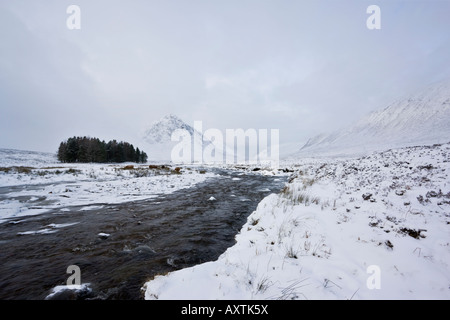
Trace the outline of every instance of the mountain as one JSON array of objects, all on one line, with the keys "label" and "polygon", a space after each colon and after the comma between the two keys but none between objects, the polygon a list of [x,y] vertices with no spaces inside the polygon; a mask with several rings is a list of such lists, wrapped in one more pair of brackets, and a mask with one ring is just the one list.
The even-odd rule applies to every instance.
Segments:
[{"label": "mountain", "polygon": [[209,141],[202,142],[203,137],[201,132],[198,131],[175,115],[169,114],[157,121],[153,122],[150,126],[144,133],[142,137],[145,146],[144,150],[147,152],[149,161],[171,161],[171,153],[175,146],[179,145],[179,141],[172,141],[171,138],[173,132],[178,129],[182,129],[187,131],[191,138],[191,152],[193,157],[194,149],[198,152],[210,143]]},{"label": "mountain", "polygon": [[173,132],[177,129],[183,129],[188,131],[192,136],[194,132],[194,129],[179,118],[172,114],[170,114],[165,116],[159,120],[152,123],[149,129],[146,130],[142,139],[149,144],[162,144],[171,143],[171,136]]},{"label": "mountain", "polygon": [[373,151],[406,146],[450,142],[450,81],[443,81],[427,87],[421,91],[394,102],[382,110],[375,111],[362,118],[353,125],[329,134],[321,134],[310,139],[294,156],[323,155],[355,155]]}]

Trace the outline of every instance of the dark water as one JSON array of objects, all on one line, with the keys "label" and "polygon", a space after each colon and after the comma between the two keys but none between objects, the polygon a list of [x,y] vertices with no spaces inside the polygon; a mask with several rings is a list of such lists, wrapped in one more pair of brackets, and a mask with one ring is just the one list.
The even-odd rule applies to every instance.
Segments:
[{"label": "dark water", "polygon": [[[235,243],[234,237],[261,200],[271,192],[279,192],[284,183],[284,178],[249,174],[237,176],[237,172],[217,170],[221,177],[210,179],[192,188],[179,191],[148,200],[138,201],[115,205],[104,204],[103,208],[79,212],[80,207],[68,207],[68,212],[55,211],[35,216],[20,218],[20,224],[13,220],[0,224],[0,299],[44,299],[56,285],[65,285],[69,276],[66,272],[68,265],[76,265],[81,269],[81,283],[89,283],[92,291],[75,295],[63,294],[54,297],[62,299],[142,299],[141,286],[154,276],[216,259],[229,247]],[[45,230],[53,233],[18,235],[23,232]],[[71,224],[60,228],[54,228],[52,224]],[[108,233],[110,237],[100,238],[98,233]],[[212,195],[217,200],[208,201]]]}]

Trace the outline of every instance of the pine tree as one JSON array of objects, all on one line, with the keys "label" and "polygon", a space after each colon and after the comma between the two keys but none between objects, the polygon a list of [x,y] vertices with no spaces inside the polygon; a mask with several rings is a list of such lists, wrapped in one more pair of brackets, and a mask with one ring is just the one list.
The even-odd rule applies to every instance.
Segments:
[{"label": "pine tree", "polygon": [[141,162],[140,161],[141,153],[139,149],[140,148],[136,148],[136,150],[135,154],[134,159],[133,161],[137,163]]},{"label": "pine tree", "polygon": [[67,144],[65,142],[61,142],[57,153],[57,157],[60,162],[67,162],[66,155]]},{"label": "pine tree", "polygon": [[78,160],[78,156],[79,146],[76,137],[72,138],[69,138],[67,142],[66,156],[67,162],[77,162]]}]

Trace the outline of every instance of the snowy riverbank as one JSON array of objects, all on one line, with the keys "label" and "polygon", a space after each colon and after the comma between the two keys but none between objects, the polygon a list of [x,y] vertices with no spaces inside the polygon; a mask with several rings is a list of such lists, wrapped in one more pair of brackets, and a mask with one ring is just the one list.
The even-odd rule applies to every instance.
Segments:
[{"label": "snowy riverbank", "polygon": [[59,208],[63,212],[67,206],[84,206],[78,210],[88,210],[97,208],[105,204],[112,204],[145,199],[191,187],[216,175],[199,167],[179,167],[168,165],[138,165],[129,163],[121,164],[66,164],[58,163],[52,154],[2,149],[0,153],[0,223],[12,218],[39,214]]},{"label": "snowy riverbank", "polygon": [[251,215],[236,237],[237,243],[220,256],[218,260],[156,277],[143,286],[146,299],[450,299],[450,182],[450,144],[425,147],[415,147],[386,151],[358,159],[336,160],[300,160],[290,165],[296,171],[281,194],[273,194],[265,198]]}]

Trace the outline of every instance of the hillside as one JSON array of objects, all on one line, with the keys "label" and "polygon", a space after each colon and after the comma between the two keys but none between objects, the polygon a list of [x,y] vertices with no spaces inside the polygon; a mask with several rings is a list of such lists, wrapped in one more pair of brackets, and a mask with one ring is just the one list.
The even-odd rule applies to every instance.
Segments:
[{"label": "hillside", "polygon": [[394,102],[383,109],[375,111],[364,117],[351,126],[328,134],[321,134],[312,138],[293,156],[318,155],[329,155],[362,154],[367,152],[384,150],[389,148],[449,142],[450,138],[450,81],[444,81],[430,86],[421,91]]}]

